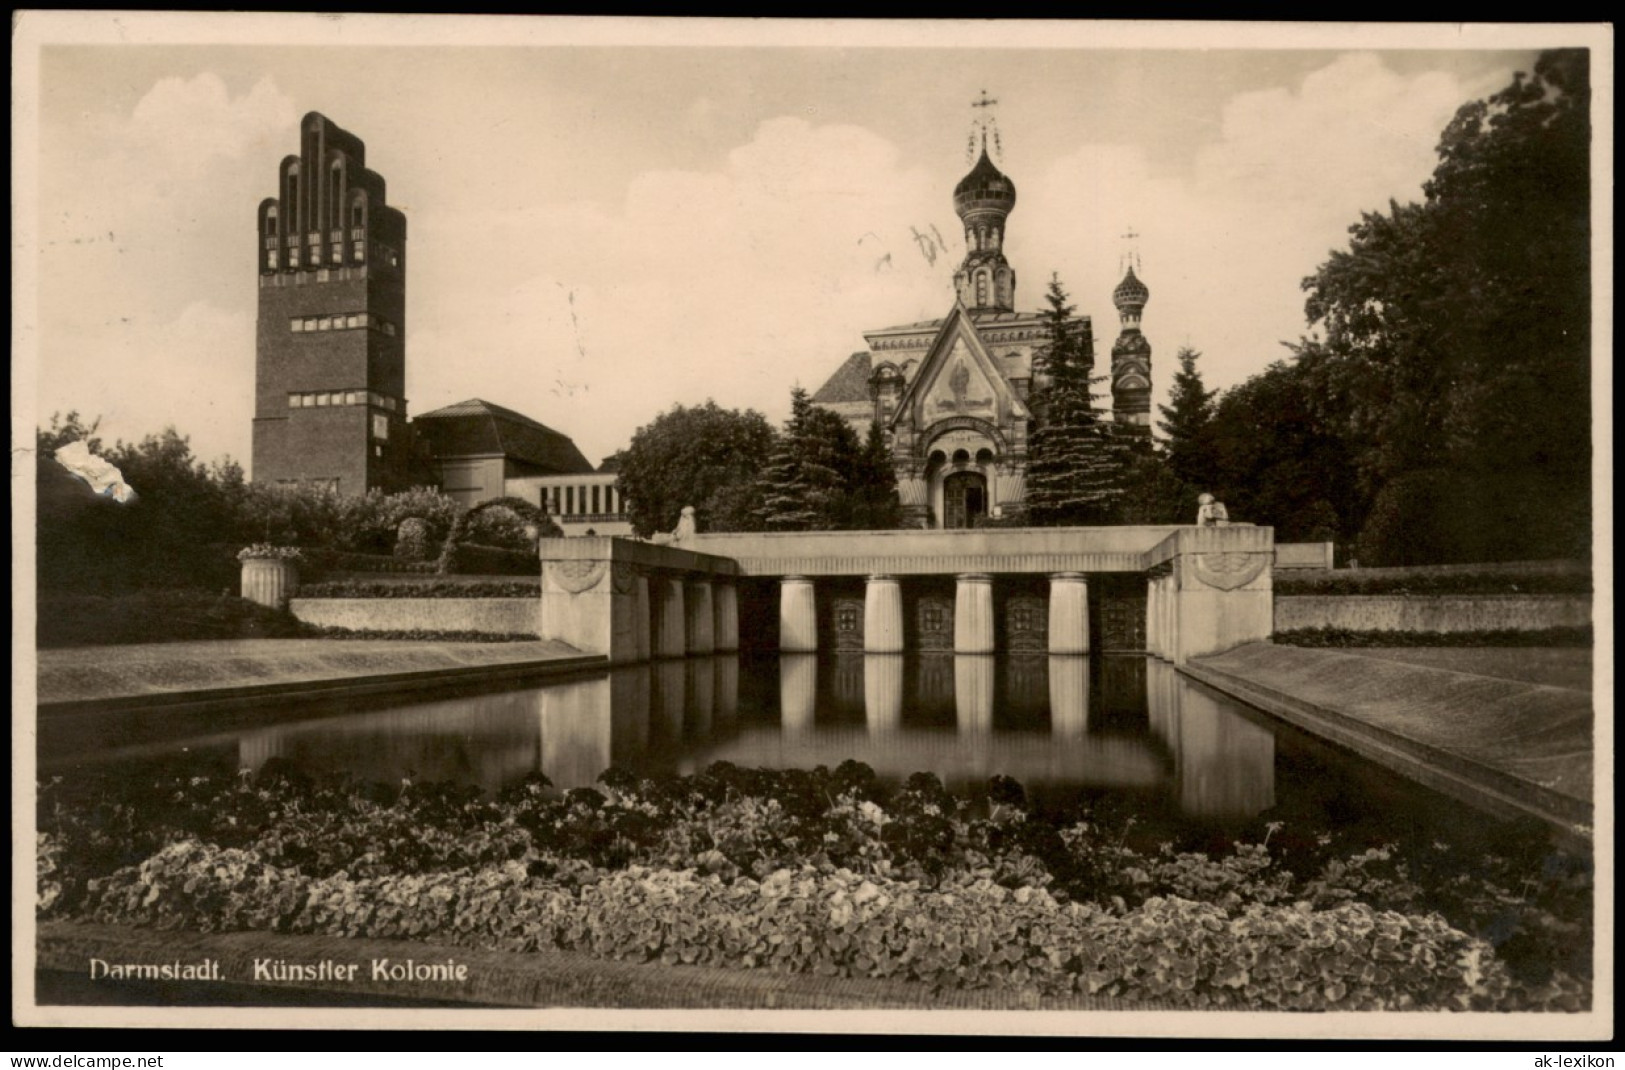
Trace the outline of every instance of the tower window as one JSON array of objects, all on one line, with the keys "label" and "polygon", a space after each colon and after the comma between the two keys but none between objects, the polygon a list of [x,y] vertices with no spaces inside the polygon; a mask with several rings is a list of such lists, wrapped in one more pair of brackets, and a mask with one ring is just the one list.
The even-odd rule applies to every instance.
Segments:
[{"label": "tower window", "polygon": [[346,326],[349,328],[358,328],[364,326],[362,320],[363,318],[361,314],[349,314],[346,319]]},{"label": "tower window", "polygon": [[352,227],[362,227],[364,224],[364,211],[363,207],[359,202],[352,207],[351,220]]},{"label": "tower window", "polygon": [[294,268],[300,267],[300,251],[298,246],[290,247],[288,252],[289,256],[289,267]]},{"label": "tower window", "polygon": [[381,440],[387,440],[388,436],[388,419],[385,415],[375,414],[372,417],[372,433],[374,438]]},{"label": "tower window", "polygon": [[341,245],[336,244],[331,247],[330,256],[332,264],[341,264],[343,257],[343,250]]},{"label": "tower window", "polygon": [[267,250],[266,259],[268,268],[274,270],[278,268],[278,264],[279,258],[277,249]]}]

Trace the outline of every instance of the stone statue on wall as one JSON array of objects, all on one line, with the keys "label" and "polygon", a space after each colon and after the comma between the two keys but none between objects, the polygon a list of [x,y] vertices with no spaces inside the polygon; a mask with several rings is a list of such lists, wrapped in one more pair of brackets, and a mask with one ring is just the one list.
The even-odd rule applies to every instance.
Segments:
[{"label": "stone statue on wall", "polygon": [[1198,527],[1220,527],[1229,525],[1229,520],[1226,508],[1223,503],[1216,500],[1212,494],[1204,493],[1199,496],[1199,509],[1196,523]]},{"label": "stone statue on wall", "polygon": [[659,533],[654,534],[651,541],[659,545],[681,542],[697,534],[696,509],[692,506],[684,506],[681,511],[679,522],[675,530],[669,534]]}]

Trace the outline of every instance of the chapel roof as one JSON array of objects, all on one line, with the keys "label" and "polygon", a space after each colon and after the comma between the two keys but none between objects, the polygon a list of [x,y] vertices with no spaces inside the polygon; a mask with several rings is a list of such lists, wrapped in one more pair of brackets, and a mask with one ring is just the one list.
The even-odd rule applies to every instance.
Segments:
[{"label": "chapel roof", "polygon": [[871,400],[868,383],[871,372],[871,354],[866,351],[852,353],[847,359],[812,397],[812,402],[824,404],[859,401],[866,402]]}]

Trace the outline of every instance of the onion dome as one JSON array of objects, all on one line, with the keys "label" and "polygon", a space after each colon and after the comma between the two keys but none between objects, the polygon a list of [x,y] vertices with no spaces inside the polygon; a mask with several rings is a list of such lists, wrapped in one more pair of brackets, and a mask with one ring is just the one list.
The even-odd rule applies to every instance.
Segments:
[{"label": "onion dome", "polygon": [[1016,190],[1013,182],[992,163],[984,145],[980,158],[974,167],[956,186],[953,193],[955,211],[962,217],[972,212],[991,209],[1007,213],[1013,209],[1016,201]]},{"label": "onion dome", "polygon": [[1149,297],[1149,290],[1136,276],[1131,265],[1123,279],[1113,291],[1113,303],[1120,311],[1131,308],[1143,308]]}]

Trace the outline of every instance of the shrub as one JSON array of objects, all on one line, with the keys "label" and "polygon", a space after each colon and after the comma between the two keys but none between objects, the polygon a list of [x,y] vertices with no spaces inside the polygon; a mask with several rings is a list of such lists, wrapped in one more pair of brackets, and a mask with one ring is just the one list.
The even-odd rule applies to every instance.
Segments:
[{"label": "shrub", "polygon": [[41,594],[37,604],[37,646],[44,648],[247,638],[291,638],[310,634],[305,626],[284,611],[272,609],[238,597],[191,590],[154,590],[107,596]]},{"label": "shrub", "polygon": [[427,561],[431,554],[432,533],[429,523],[421,517],[410,517],[401,522],[398,528],[394,548],[394,556],[400,559],[415,562]]}]

